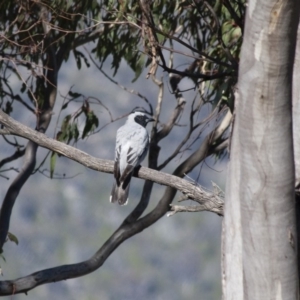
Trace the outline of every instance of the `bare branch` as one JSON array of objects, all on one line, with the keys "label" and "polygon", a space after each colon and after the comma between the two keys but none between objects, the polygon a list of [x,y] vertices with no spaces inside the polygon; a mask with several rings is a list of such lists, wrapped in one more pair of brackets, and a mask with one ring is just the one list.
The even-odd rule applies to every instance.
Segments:
[{"label": "bare branch", "polygon": [[226,138],[226,139],[220,142],[219,144],[215,145],[214,146],[212,151],[213,153],[217,153],[226,149],[228,149],[229,145],[229,138]]},{"label": "bare branch", "polygon": [[231,109],[227,109],[227,112],[225,116],[220,124],[214,131],[213,139],[217,140],[218,139],[222,136],[225,131],[230,125],[232,121],[232,114],[230,110]]},{"label": "bare branch", "polygon": [[[191,212],[208,211],[213,212],[219,215],[219,216],[223,216],[224,201],[225,193],[214,183],[212,183],[213,187],[213,192],[206,192],[206,193],[205,197],[204,195],[205,201],[193,200],[199,203],[197,204],[199,205],[184,206],[176,205],[171,204],[171,210],[172,211],[167,214],[168,217],[173,215],[177,213],[178,212]],[[189,200],[189,197],[185,195],[183,199],[179,200],[180,201]]]},{"label": "bare branch", "polygon": [[148,75],[154,75],[156,71],[159,59],[160,60],[161,60],[163,65],[166,65],[166,63],[162,52],[160,47],[159,46],[159,42],[156,33],[153,29],[155,26],[153,18],[150,7],[150,2],[146,0],[140,0],[140,6],[143,13],[142,28],[143,34],[148,37],[149,41],[149,46],[145,45],[146,50],[147,52],[147,48],[151,48],[151,52],[149,53],[152,58],[152,63],[149,70]]},{"label": "bare branch", "polygon": [[[233,66],[213,57],[212,57],[204,52],[202,52],[185,42],[181,39],[173,35],[168,34],[155,27],[155,28],[152,29],[156,31],[155,32],[160,34],[179,43],[189,49],[193,52],[199,54],[199,59],[202,58],[207,60],[208,61],[213,62],[221,66],[227,67],[231,69],[233,68]],[[175,52],[174,49],[167,49],[174,52]]]},{"label": "bare branch", "polygon": [[163,125],[163,128],[158,132],[157,139],[158,141],[162,139],[168,135],[174,126],[176,122],[181,113],[184,109],[186,102],[183,98],[178,98],[178,103],[174,110],[172,115],[167,123]]},{"label": "bare branch", "polygon": [[[223,205],[224,205],[223,201],[219,203],[207,203],[200,205],[185,206],[175,205],[171,204],[171,212],[168,213],[167,216],[172,216],[177,213],[180,212],[193,212],[208,211],[213,212],[219,215],[219,216],[223,216]],[[209,205],[212,204],[211,206]]]},{"label": "bare branch", "polygon": [[1,129],[0,130],[0,135],[11,135],[11,131],[5,128]]},{"label": "bare branch", "polygon": [[1,160],[0,163],[0,168],[7,163],[8,163],[17,159],[21,157],[25,154],[25,149],[23,149],[17,148],[17,149],[14,154],[6,158]]},{"label": "bare branch", "polygon": [[154,127],[156,129],[158,124],[161,112],[162,103],[163,99],[164,91],[164,85],[163,80],[159,80],[154,76],[156,75],[152,75],[151,77],[154,83],[158,86],[159,90],[158,96],[157,99],[157,103],[155,111],[155,120],[153,125],[153,129]]},{"label": "bare branch", "polygon": [[214,74],[203,74],[199,72],[195,73],[191,73],[177,70],[176,69],[172,69],[168,67],[159,63],[157,64],[162,67],[166,72],[180,75],[184,77],[188,77],[194,79],[210,80],[222,78],[229,76],[236,76],[236,73],[234,72],[218,72],[220,73],[215,72]]},{"label": "bare branch", "polygon": [[[75,161],[91,169],[107,173],[113,173],[113,161],[100,159],[93,157],[82,151],[51,138],[28,127],[21,123],[17,122],[0,110],[0,123],[4,125],[11,134],[23,137],[42,147],[58,153]],[[168,174],[144,167],[141,167],[137,174],[134,174],[134,176],[151,181],[177,189],[186,195],[191,188],[193,190],[193,194],[189,194],[190,198],[193,199],[199,196],[201,200],[201,191],[196,190],[193,184],[180,178]]]}]

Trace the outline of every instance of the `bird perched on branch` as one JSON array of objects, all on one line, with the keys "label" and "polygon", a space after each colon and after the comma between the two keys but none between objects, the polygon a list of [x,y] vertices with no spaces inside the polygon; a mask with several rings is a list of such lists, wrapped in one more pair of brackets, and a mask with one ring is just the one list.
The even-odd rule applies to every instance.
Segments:
[{"label": "bird perched on branch", "polygon": [[110,202],[117,202],[121,205],[126,205],[128,201],[128,196],[131,178],[134,171],[144,159],[147,153],[149,145],[149,136],[145,126],[150,122],[155,120],[146,115],[145,113],[137,111],[130,114],[125,124],[117,130],[115,153],[114,174],[115,180],[110,197]]}]

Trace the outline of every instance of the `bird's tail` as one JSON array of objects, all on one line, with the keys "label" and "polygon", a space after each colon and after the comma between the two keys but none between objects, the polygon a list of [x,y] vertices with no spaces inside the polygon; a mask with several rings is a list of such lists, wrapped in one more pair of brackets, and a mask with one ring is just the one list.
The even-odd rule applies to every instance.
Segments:
[{"label": "bird's tail", "polygon": [[129,191],[130,183],[126,185],[125,189],[123,184],[122,183],[118,186],[116,182],[113,185],[113,186],[110,198],[110,202],[113,203],[117,202],[121,205],[127,205],[128,201],[128,197]]}]

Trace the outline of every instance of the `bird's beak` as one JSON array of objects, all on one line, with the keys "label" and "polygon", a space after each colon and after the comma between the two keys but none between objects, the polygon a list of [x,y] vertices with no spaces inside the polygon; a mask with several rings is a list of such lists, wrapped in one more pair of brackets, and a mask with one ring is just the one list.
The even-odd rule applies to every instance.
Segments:
[{"label": "bird's beak", "polygon": [[148,116],[147,123],[155,121],[155,119],[150,117],[149,118]]}]

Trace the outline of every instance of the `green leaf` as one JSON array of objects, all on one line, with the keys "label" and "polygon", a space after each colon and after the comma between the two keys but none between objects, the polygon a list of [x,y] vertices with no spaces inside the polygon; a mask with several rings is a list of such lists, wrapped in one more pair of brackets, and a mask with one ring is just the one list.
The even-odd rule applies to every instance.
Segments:
[{"label": "green leaf", "polygon": [[144,55],[141,55],[138,60],[136,64],[135,72],[135,76],[133,80],[131,81],[134,82],[138,79],[142,72],[144,68],[145,62],[145,60]]},{"label": "green leaf", "polygon": [[69,97],[70,95],[73,99],[71,100],[73,100],[80,97],[81,95],[82,97],[82,94],[75,92],[69,91],[68,95],[69,93]]},{"label": "green leaf", "polygon": [[5,110],[4,110],[6,114],[10,115],[10,114],[13,110],[12,103],[9,101],[7,101],[6,104]]},{"label": "green leaf", "polygon": [[78,69],[81,69],[81,59],[83,59],[87,67],[91,67],[90,66],[89,62],[85,55],[81,52],[77,50],[74,50],[74,54],[76,59]]},{"label": "green leaf", "polygon": [[9,240],[17,244],[18,246],[19,242],[18,239],[15,235],[10,232],[8,232],[7,236]]},{"label": "green leaf", "polygon": [[81,58],[78,51],[76,50],[74,50],[74,54],[76,61],[78,70],[79,69],[80,71],[81,67]]},{"label": "green leaf", "polygon": [[99,125],[99,121],[96,115],[94,115],[93,111],[89,111],[86,115],[87,119],[86,118],[86,122],[82,135],[82,139],[83,139]]},{"label": "green leaf", "polygon": [[71,115],[70,114],[66,116],[63,121],[61,126],[61,130],[64,135],[69,125],[69,122],[71,118]]},{"label": "green leaf", "polygon": [[57,157],[57,153],[56,152],[52,152],[50,160],[50,177],[52,180],[53,176],[55,167]]},{"label": "green leaf", "polygon": [[76,123],[73,123],[71,126],[70,130],[75,141],[76,142],[78,141],[79,135],[79,131]]},{"label": "green leaf", "polygon": [[22,83],[22,86],[20,91],[23,93],[27,88],[25,83]]},{"label": "green leaf", "polygon": [[63,110],[63,109],[67,108],[67,107],[69,103],[69,101],[67,101],[62,107],[61,109]]}]

